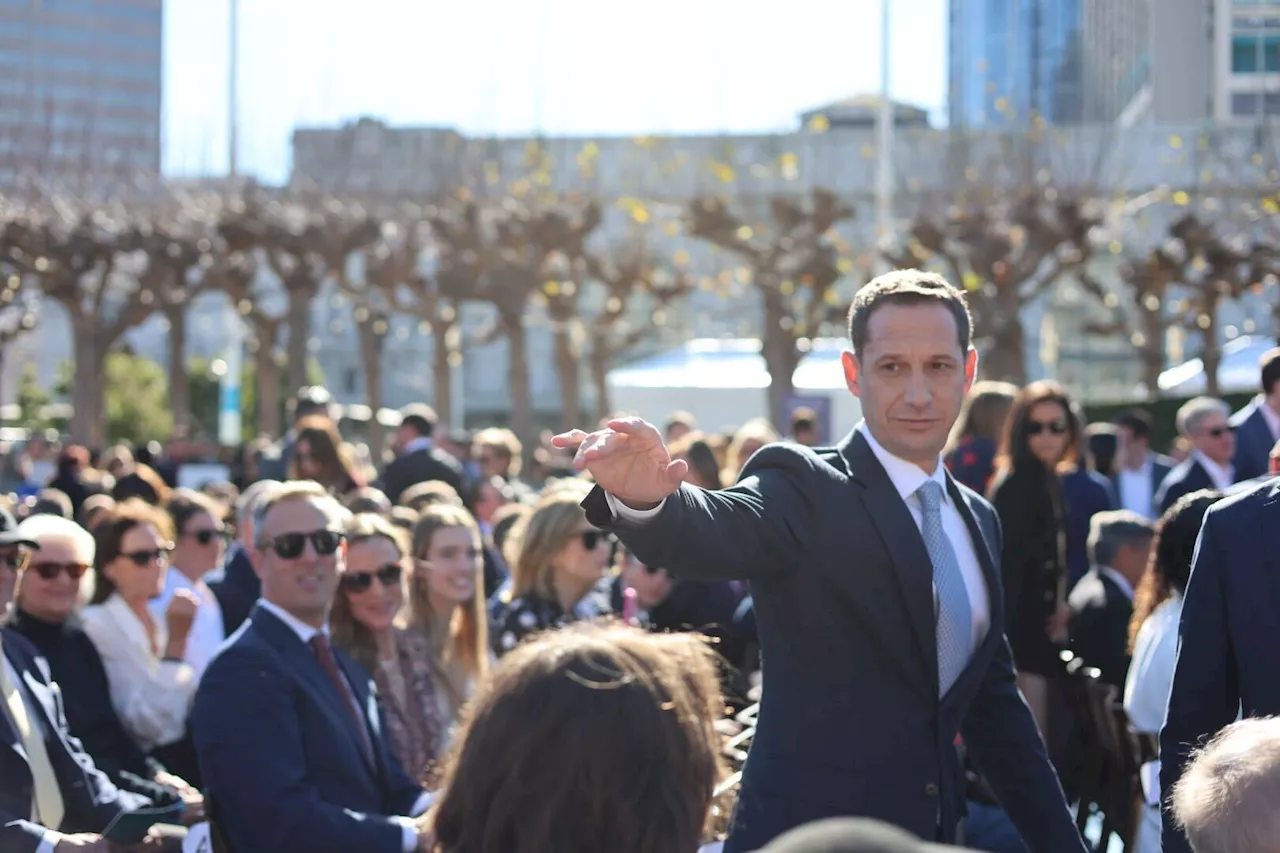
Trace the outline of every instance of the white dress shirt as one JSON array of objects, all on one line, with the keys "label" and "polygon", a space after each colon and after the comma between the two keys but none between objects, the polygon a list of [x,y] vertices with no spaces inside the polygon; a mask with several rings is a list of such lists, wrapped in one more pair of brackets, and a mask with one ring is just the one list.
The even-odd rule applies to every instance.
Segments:
[{"label": "white dress shirt", "polygon": [[[304,645],[309,645],[311,639],[317,634],[323,634],[327,640],[330,635],[328,624],[318,628],[305,622],[264,598],[259,600],[258,604],[276,617],[294,632]],[[424,792],[415,803],[410,817],[388,816],[390,820],[399,823],[402,827],[402,846],[404,853],[414,853],[418,848],[418,831],[412,818],[420,816],[431,806],[434,798],[432,792]],[[350,684],[346,683],[352,703],[355,703],[355,694]],[[341,673],[345,682],[347,681],[345,673]]]},{"label": "white dress shirt", "polygon": [[[6,656],[0,650],[0,665],[4,666],[10,680],[17,688],[17,692],[27,711],[27,716],[31,726],[43,737],[48,739],[43,720],[43,711],[35,706],[32,697],[28,696],[23,680]],[[34,853],[53,853],[62,836],[55,828],[46,827],[44,836],[37,846]],[[0,713],[8,723],[11,729],[16,735],[18,728],[9,711],[6,702],[0,697]],[[33,792],[31,813],[35,813],[35,801]]]},{"label": "white dress shirt", "polygon": [[83,628],[94,644],[102,660],[108,679],[112,703],[123,724],[145,752],[179,740],[186,733],[186,723],[197,684],[194,670],[188,663],[161,659],[153,648],[163,650],[166,644],[166,628],[163,620],[156,621],[155,648],[143,622],[118,593],[114,593],[103,603],[84,607],[82,611]]},{"label": "white dress shirt", "polygon": [[1201,465],[1207,473],[1215,488],[1219,490],[1227,490],[1235,483],[1234,467],[1230,464],[1220,465],[1198,450],[1193,450],[1192,455]]},{"label": "white dress shirt", "polygon": [[[916,465],[891,454],[877,442],[864,422],[860,427],[861,433],[907,507],[918,528],[922,526],[922,508],[916,491],[930,478],[943,487],[941,511],[943,529],[955,552],[968,594],[973,624],[974,649],[978,647],[990,626],[991,616],[989,594],[978,556],[966,525],[947,488],[947,480],[941,456],[932,474],[928,474]],[[642,511],[625,506],[612,495],[606,493],[609,506],[616,516],[634,523],[640,523],[656,515],[662,506]],[[937,592],[934,588],[935,618],[937,607]]]},{"label": "white dress shirt", "polygon": [[220,606],[208,585],[202,581],[193,581],[175,567],[170,566],[166,574],[164,590],[160,596],[148,603],[150,611],[157,624],[165,624],[165,613],[177,589],[186,589],[196,596],[200,602],[189,633],[184,657],[194,670],[197,682],[226,638],[224,624]]},{"label": "white dress shirt", "polygon": [[1117,475],[1118,497],[1122,508],[1136,513],[1148,519],[1155,517],[1152,459],[1148,456],[1141,467],[1135,469],[1121,468]]}]

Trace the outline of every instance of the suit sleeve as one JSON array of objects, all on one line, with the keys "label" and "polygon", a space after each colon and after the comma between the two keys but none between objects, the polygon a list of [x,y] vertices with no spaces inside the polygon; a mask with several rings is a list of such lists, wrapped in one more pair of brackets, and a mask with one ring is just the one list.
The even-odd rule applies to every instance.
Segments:
[{"label": "suit sleeve", "polygon": [[1167,806],[1171,792],[1180,778],[1190,753],[1204,737],[1216,732],[1236,719],[1240,700],[1236,661],[1229,634],[1222,571],[1224,565],[1222,520],[1226,517],[1211,510],[1206,516],[1196,547],[1179,626],[1178,650],[1165,723],[1160,735],[1162,801],[1166,804],[1163,843],[1166,853],[1186,853],[1190,849],[1184,835],[1175,827]]},{"label": "suit sleeve", "polygon": [[774,445],[759,451],[748,465],[743,479],[730,489],[710,491],[685,484],[668,496],[656,514],[642,522],[626,522],[613,514],[604,491],[597,486],[582,504],[592,525],[612,531],[646,565],[665,568],[678,577],[709,579],[743,579],[777,574],[798,563],[811,541],[805,532],[816,509],[812,492],[801,488],[800,479],[814,463],[792,449]]},{"label": "suit sleeve", "polygon": [[400,853],[404,842],[403,827],[389,817],[357,813],[323,801],[314,785],[306,778],[305,753],[289,680],[270,659],[239,646],[224,650],[205,673],[195,702],[192,730],[205,784],[205,790],[233,847],[244,851],[306,850],[315,853],[344,853],[355,849],[375,853]]}]

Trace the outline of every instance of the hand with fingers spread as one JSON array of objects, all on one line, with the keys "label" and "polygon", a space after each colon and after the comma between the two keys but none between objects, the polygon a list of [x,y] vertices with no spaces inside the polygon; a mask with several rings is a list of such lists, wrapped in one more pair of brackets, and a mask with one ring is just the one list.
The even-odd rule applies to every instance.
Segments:
[{"label": "hand with fingers spread", "polygon": [[576,469],[588,471],[600,487],[629,507],[641,510],[653,508],[678,489],[688,470],[688,464],[682,460],[672,460],[656,427],[640,418],[620,418],[609,420],[605,428],[591,433],[575,430],[555,436],[551,442],[558,448],[577,448],[574,464]]}]

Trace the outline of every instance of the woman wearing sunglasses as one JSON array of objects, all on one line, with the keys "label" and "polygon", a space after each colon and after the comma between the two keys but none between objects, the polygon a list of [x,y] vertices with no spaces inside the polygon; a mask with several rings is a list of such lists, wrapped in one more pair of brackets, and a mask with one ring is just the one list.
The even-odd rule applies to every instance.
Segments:
[{"label": "woman wearing sunglasses", "polygon": [[1058,651],[1066,636],[1068,611],[1066,604],[1066,511],[1060,474],[1077,463],[1081,429],[1067,390],[1055,382],[1039,381],[1026,386],[1016,395],[1006,423],[990,497],[1003,527],[1002,565],[1006,613],[1006,631],[1018,673],[1018,683],[1044,735],[1048,735],[1048,680],[1058,672]]},{"label": "woman wearing sunglasses", "polygon": [[[426,508],[412,530],[413,569],[410,582],[410,623],[426,638],[439,695],[441,716],[448,731],[457,721],[462,707],[472,696],[476,683],[487,671],[490,655],[484,593],[482,536],[477,522],[466,509],[439,502]],[[437,754],[442,750],[443,742],[436,745]]]},{"label": "woman wearing sunglasses", "polygon": [[611,612],[608,585],[605,581],[612,559],[614,543],[610,535],[591,526],[580,504],[590,490],[589,483],[572,479],[545,490],[532,512],[518,521],[508,543],[508,562],[512,569],[510,597],[498,608],[493,630],[497,654],[504,655],[530,634]]},{"label": "woman wearing sunglasses", "polygon": [[444,732],[426,635],[404,628],[407,592],[405,535],[383,518],[374,514],[357,514],[348,522],[346,559],[330,616],[333,643],[365,667],[375,681],[386,719],[391,747],[410,776],[417,780],[427,780]]},{"label": "woman wearing sunglasses", "polygon": [[198,681],[194,668],[185,659],[187,642],[200,601],[188,590],[176,590],[162,620],[152,616],[148,603],[162,593],[173,539],[171,520],[163,510],[132,498],[104,513],[95,527],[94,585],[89,605],[82,610],[83,625],[102,658],[109,679],[112,702],[122,721],[141,746],[177,774],[199,786],[199,773],[185,724]]}]

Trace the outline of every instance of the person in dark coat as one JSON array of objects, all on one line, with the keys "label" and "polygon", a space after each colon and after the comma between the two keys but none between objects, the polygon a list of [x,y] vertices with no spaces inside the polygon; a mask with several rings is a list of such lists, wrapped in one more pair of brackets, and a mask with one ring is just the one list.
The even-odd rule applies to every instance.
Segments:
[{"label": "person in dark coat", "polygon": [[393,504],[398,504],[405,490],[418,483],[435,480],[451,485],[460,495],[463,490],[463,474],[461,465],[457,460],[434,445],[431,438],[437,425],[437,415],[431,407],[416,403],[401,410],[402,419],[394,439],[396,456],[386,467],[380,479],[380,487]]}]

